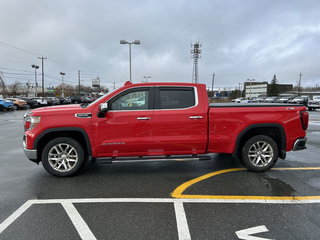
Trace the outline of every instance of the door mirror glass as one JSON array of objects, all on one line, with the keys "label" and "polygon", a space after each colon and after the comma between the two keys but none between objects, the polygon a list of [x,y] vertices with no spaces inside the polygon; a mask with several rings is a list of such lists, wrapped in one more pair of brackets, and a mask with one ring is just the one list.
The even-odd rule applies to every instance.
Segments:
[{"label": "door mirror glass", "polygon": [[103,112],[107,112],[109,110],[109,106],[108,102],[104,103],[101,103],[100,106],[100,111]]}]

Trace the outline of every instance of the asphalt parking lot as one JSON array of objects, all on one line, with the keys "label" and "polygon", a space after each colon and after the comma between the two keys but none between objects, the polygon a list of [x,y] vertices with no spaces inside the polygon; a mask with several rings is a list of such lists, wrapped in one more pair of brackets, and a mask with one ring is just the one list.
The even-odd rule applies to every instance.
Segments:
[{"label": "asphalt parking lot", "polygon": [[0,239],[214,239],[250,239],[249,236],[254,236],[258,239],[320,239],[320,112],[310,112],[310,122],[308,132],[308,149],[300,152],[289,152],[285,161],[279,160],[274,170],[258,174],[243,170],[241,165],[230,156],[223,154],[214,154],[212,160],[199,162],[127,163],[108,165],[95,164],[86,171],[72,178],[56,178],[47,174],[43,168],[27,160],[24,156],[22,146],[22,136],[23,132],[22,119],[24,111],[0,112]]}]

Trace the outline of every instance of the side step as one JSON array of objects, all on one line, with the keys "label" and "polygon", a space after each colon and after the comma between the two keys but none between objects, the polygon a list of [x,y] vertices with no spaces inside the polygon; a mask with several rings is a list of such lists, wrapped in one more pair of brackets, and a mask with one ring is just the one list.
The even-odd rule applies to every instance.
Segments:
[{"label": "side step", "polygon": [[130,157],[114,157],[96,158],[97,162],[103,164],[120,163],[141,162],[154,162],[181,161],[198,161],[211,160],[211,156],[209,155],[169,155],[167,156],[150,156]]}]

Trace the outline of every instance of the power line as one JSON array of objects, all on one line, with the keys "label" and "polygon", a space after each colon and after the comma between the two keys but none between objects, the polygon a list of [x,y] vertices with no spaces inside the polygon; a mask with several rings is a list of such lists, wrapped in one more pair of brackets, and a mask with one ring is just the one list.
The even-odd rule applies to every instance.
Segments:
[{"label": "power line", "polygon": [[13,45],[5,43],[0,41],[0,45],[4,46],[5,47],[13,48],[13,49],[27,53],[33,55],[35,55],[38,56],[43,54],[36,53],[22,48],[13,46]]},{"label": "power line", "polygon": [[25,72],[32,73],[32,71],[23,70],[17,69],[12,68],[0,67],[0,69],[8,70],[21,72]]}]

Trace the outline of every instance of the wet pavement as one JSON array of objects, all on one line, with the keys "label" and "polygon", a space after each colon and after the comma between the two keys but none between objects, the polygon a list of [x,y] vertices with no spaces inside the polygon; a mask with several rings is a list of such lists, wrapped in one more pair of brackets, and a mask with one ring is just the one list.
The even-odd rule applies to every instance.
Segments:
[{"label": "wet pavement", "polygon": [[[254,236],[264,239],[320,239],[320,202],[316,197],[320,198],[320,112],[310,112],[310,123],[308,131],[308,149],[300,152],[289,152],[285,161],[279,160],[274,170],[259,174],[245,171],[241,169],[213,176],[197,182],[184,189],[183,193],[195,199],[189,200],[172,198],[171,193],[182,184],[203,175],[225,169],[243,167],[230,156],[225,154],[213,154],[213,160],[200,162],[144,163],[129,163],[106,165],[96,164],[73,178],[56,178],[47,174],[43,168],[27,160],[24,156],[22,148],[22,139],[23,129],[22,122],[23,110],[13,112],[0,112],[0,239],[171,239],[239,239],[240,234],[249,234],[255,231],[254,227],[259,227]],[[29,200],[33,201],[14,219],[7,218]],[[278,202],[273,202],[260,197],[280,197]],[[196,196],[210,196],[206,201]],[[268,230],[261,233],[262,225]],[[299,197],[303,200],[290,201]],[[309,197],[306,201],[303,197]]]}]

